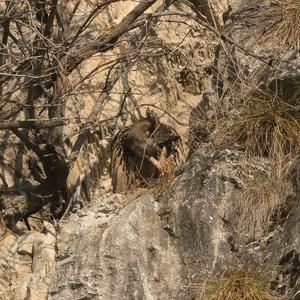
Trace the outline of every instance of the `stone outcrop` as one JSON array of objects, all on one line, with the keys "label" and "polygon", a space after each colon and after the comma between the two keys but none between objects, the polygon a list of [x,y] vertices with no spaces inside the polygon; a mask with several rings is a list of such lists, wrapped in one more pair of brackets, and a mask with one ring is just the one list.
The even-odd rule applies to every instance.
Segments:
[{"label": "stone outcrop", "polygon": [[0,262],[0,300],[19,300],[28,299],[35,300],[46,299],[50,277],[50,273],[54,270],[56,250],[56,233],[54,227],[50,223],[44,222],[43,233],[35,231],[25,233],[21,236],[17,236],[8,229],[0,239],[0,251],[1,255]]},{"label": "stone outcrop", "polygon": [[[299,288],[299,253],[300,241],[297,233],[300,223],[298,209],[292,209],[282,224],[260,238],[246,244],[233,227],[234,222],[231,218],[232,201],[243,185],[241,153],[227,150],[220,152],[212,151],[208,145],[196,150],[189,162],[182,166],[169,189],[156,200],[149,193],[132,199],[117,194],[108,198],[95,199],[90,207],[71,217],[63,229],[58,243],[59,247],[56,271],[49,290],[49,299],[71,299],[75,297],[87,299],[191,299],[200,291],[192,288],[199,285],[211,275],[218,274],[239,266],[248,266],[249,262],[253,267],[263,271],[268,270],[273,274],[270,283],[273,289],[289,296],[295,295]],[[252,169],[265,167],[263,161],[254,161],[251,166]]]},{"label": "stone outcrop", "polygon": [[123,208],[120,202],[129,200],[117,194],[106,199],[96,199],[88,209],[81,212],[81,217],[73,215],[64,228],[67,233],[61,233],[64,238],[68,237],[66,242],[58,241],[61,248],[58,254],[55,278],[50,286],[48,299],[163,299],[174,298],[180,285],[180,271],[181,265],[178,253],[168,238],[168,234],[161,226],[160,219],[157,213],[157,203],[151,195],[144,195],[133,200]]},{"label": "stone outcrop", "polygon": [[216,271],[225,270],[239,261],[231,250],[226,227],[221,218],[225,214],[227,203],[235,189],[235,184],[223,179],[226,165],[230,166],[230,162],[225,162],[232,156],[236,158],[235,153],[228,152],[216,159],[213,152],[207,153],[207,148],[202,151],[195,153],[194,158],[183,167],[170,188],[158,202],[150,195],[140,196],[128,203],[131,199],[116,195],[101,199],[95,199],[90,207],[80,212],[80,215],[73,215],[65,226],[61,235],[67,242],[58,240],[59,250],[55,275],[49,290],[49,299],[73,299],[74,297],[92,299],[190,299],[193,283],[200,283],[205,276]]},{"label": "stone outcrop", "polygon": [[[191,299],[199,293],[199,285],[211,275],[218,274],[239,266],[250,266],[271,272],[270,283],[273,289],[295,299],[299,288],[299,252],[300,242],[298,233],[300,224],[298,207],[291,209],[281,223],[269,231],[266,235],[245,244],[243,240],[234,229],[231,217],[232,201],[243,185],[241,153],[234,151],[213,151],[209,144],[205,144],[191,156],[189,161],[180,168],[170,187],[160,197],[155,197],[145,190],[137,191],[135,195],[125,196],[116,194],[106,198],[95,198],[87,207],[72,215],[62,227],[56,241],[52,226],[45,228],[45,233],[31,232],[18,237],[8,232],[1,240],[2,257],[1,270],[1,299],[26,299],[46,299],[45,294],[50,300],[80,299]],[[264,168],[264,161],[257,161],[252,163],[251,168]],[[57,247],[57,254],[55,260],[55,240]]]}]

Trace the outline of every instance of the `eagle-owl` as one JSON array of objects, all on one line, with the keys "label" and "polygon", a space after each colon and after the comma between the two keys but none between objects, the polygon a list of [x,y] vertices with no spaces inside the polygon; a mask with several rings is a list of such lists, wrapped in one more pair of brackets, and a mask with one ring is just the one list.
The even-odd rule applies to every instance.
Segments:
[{"label": "eagle-owl", "polygon": [[174,128],[165,124],[160,122],[158,117],[153,111],[147,110],[146,117],[142,117],[139,121],[119,131],[114,138],[111,144],[111,165],[110,170],[112,179],[113,193],[120,193],[125,192],[139,186],[147,186],[147,179],[158,177],[160,173],[159,169],[151,162],[150,158],[158,159],[164,147],[168,158],[171,154],[174,158],[174,162],[178,164],[179,151],[181,144],[181,138]]}]

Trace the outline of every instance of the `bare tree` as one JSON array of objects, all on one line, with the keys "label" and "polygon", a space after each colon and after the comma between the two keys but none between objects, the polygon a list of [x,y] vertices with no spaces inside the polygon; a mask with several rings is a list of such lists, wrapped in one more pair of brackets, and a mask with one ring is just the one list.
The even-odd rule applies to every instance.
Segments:
[{"label": "bare tree", "polygon": [[[75,190],[70,185],[73,167],[77,164],[79,154],[89,138],[94,127],[100,127],[107,122],[124,114],[127,98],[132,96],[131,88],[127,81],[123,97],[117,105],[115,115],[106,119],[98,118],[105,103],[109,102],[111,92],[121,78],[124,82],[124,73],[132,68],[137,62],[150,57],[175,53],[181,42],[172,49],[165,45],[160,54],[148,40],[152,30],[161,22],[168,24],[178,22],[189,28],[182,41],[192,32],[197,32],[197,28],[192,26],[187,20],[192,20],[200,26],[214,33],[216,37],[225,40],[230,44],[231,40],[223,36],[216,27],[209,23],[210,19],[202,15],[198,1],[188,1],[187,7],[191,5],[196,13],[174,12],[167,11],[177,0],[160,1],[156,0],[141,1],[117,24],[108,20],[104,30],[99,32],[94,24],[99,15],[111,8],[118,0],[89,1],[41,0],[10,0],[0,2],[0,30],[1,34],[0,57],[0,138],[6,148],[11,148],[11,136],[20,142],[20,149],[30,153],[29,165],[30,175],[38,184],[25,186],[19,196],[11,195],[2,198],[0,208],[5,212],[3,216],[7,223],[12,224],[38,211],[46,205],[50,205],[51,214],[58,218],[63,215]],[[79,114],[70,117],[67,101],[71,97],[81,97],[76,93],[97,73],[102,73],[103,81],[100,88],[95,93],[93,106],[88,116],[82,120]],[[116,48],[120,50],[116,56],[105,56],[105,60],[101,60],[86,74],[74,80],[74,73],[91,58],[101,54],[102,57]],[[77,15],[83,5],[89,5],[88,13],[78,20]],[[0,176],[6,195],[9,190],[5,178],[0,171]],[[11,164],[3,162],[1,167],[5,169],[12,168]],[[71,132],[65,133],[67,128],[72,128]],[[172,17],[181,18],[180,22]],[[73,139],[71,144],[69,139],[71,135]],[[20,171],[14,168],[16,174]]]},{"label": "bare tree", "polygon": [[[26,193],[15,197],[6,197],[2,199],[1,208],[5,210],[6,221],[12,224],[38,211],[45,205],[50,203],[52,214],[58,217],[62,215],[70,200],[71,193],[67,183],[69,173],[76,160],[81,149],[89,135],[89,130],[95,121],[100,124],[106,120],[98,120],[98,116],[104,102],[107,98],[116,82],[124,71],[138,56],[140,46],[146,38],[149,30],[157,22],[144,12],[154,4],[157,0],[143,1],[137,4],[121,21],[106,32],[90,35],[86,34],[94,19],[117,0],[94,1],[91,5],[91,10],[81,23],[74,21],[74,17],[81,4],[80,0],[76,1],[73,6],[67,5],[68,1],[60,0],[41,0],[35,1],[27,0],[15,1],[11,0],[0,3],[1,42],[0,49],[0,129],[3,134],[12,133],[19,139],[24,146],[34,154],[30,162],[31,174],[39,185],[26,189]],[[100,70],[106,73],[106,79],[90,113],[85,121],[78,124],[79,130],[76,141],[72,145],[71,154],[67,157],[63,127],[71,123],[78,123],[78,118],[67,118],[65,97],[72,94],[77,86],[84,83],[89,77]],[[128,34],[132,30],[131,38],[135,43],[131,42],[119,57],[100,64],[85,77],[74,83],[69,81],[70,75],[82,63],[97,53],[104,53],[112,49],[123,39],[128,39]],[[162,12],[171,2],[158,8],[155,12]],[[115,116],[121,116],[123,103]]]}]

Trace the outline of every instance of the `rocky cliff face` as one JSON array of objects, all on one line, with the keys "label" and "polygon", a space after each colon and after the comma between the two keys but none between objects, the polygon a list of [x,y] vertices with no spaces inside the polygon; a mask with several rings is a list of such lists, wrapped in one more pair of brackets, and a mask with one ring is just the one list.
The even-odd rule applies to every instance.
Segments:
[{"label": "rocky cliff face", "polygon": [[0,243],[1,258],[0,261],[0,299],[46,299],[50,276],[55,267],[56,245],[56,233],[53,224],[45,223],[41,232],[34,231],[32,232],[27,232],[20,236],[8,231],[1,236]]},{"label": "rocky cliff face", "polygon": [[[245,161],[244,153],[229,147],[224,149],[214,140],[219,120],[234,110],[231,100],[233,88],[242,74],[243,80],[258,84],[268,72],[272,74],[268,82],[297,75],[300,58],[292,52],[279,62],[281,72],[273,73],[272,67],[278,51],[270,39],[257,43],[258,36],[271,24],[268,16],[274,14],[279,7],[271,1],[230,1],[231,9],[226,17],[224,36],[234,40],[230,42],[231,49],[219,45],[214,53],[212,47],[204,47],[203,40],[213,44],[217,41],[201,27],[202,41],[197,37],[186,38],[187,30],[184,24],[176,24],[174,30],[170,30],[168,23],[162,24],[153,36],[161,43],[178,43],[178,51],[171,53],[169,60],[163,57],[155,61],[149,61],[124,76],[124,83],[142,90],[141,96],[131,96],[132,103],[145,103],[142,94],[159,106],[173,108],[176,117],[188,122],[187,112],[197,103],[190,116],[190,142],[194,143],[188,159],[179,169],[170,186],[158,195],[150,190],[139,190],[132,194],[103,196],[103,191],[97,193],[85,207],[54,226],[48,222],[37,223],[36,230],[17,235],[7,230],[0,238],[0,299],[47,299],[51,300],[76,299],[179,299],[197,299],[207,279],[235,268],[248,268],[267,274],[269,287],[274,296],[284,296],[288,299],[300,300],[300,257],[299,162],[294,160],[285,171],[292,179],[293,186],[285,191],[284,196],[292,201],[282,201],[288,205],[272,212],[263,232],[251,232],[239,231],[235,206],[236,200],[243,196],[242,192],[249,182],[259,173],[268,174],[271,162],[263,156]],[[226,11],[226,2],[216,1],[207,19],[216,20],[218,27],[222,26],[220,7]],[[227,55],[229,50],[235,53],[234,59],[240,67],[239,72],[234,72],[232,57]],[[112,19],[116,19],[122,7],[117,3],[111,13]],[[182,8],[179,3],[171,12],[180,12]],[[87,71],[92,67],[87,64],[80,71]],[[186,128],[178,128],[181,133],[187,134]],[[109,106],[102,114],[109,116]],[[261,22],[252,20],[256,15]],[[116,92],[122,90],[122,86],[118,86]],[[249,87],[245,87],[245,94],[249,91]],[[215,65],[210,65],[215,58]],[[204,73],[197,73],[200,68]],[[181,75],[176,79],[173,75]],[[245,217],[245,223],[250,220]]]},{"label": "rocky cliff face", "polygon": [[[57,236],[55,258],[55,239],[53,228],[49,225],[44,234],[35,232],[25,234],[18,238],[8,233],[1,242],[1,247],[5,260],[2,264],[2,299],[44,299],[45,295],[50,299],[193,299],[201,292],[200,284],[213,274],[217,274],[238,266],[250,266],[269,273],[271,287],[292,299],[297,299],[299,287],[299,208],[293,208],[281,223],[270,229],[268,234],[245,244],[234,228],[234,221],[231,217],[232,201],[244,183],[239,173],[243,168],[241,161],[241,153],[227,150],[221,152],[215,151],[208,145],[197,150],[188,162],[184,164],[168,190],[161,197],[155,198],[145,190],[138,191],[134,197],[127,197],[116,194],[107,198],[93,199],[88,206],[76,214],[72,214]],[[263,162],[253,162],[250,167],[254,170],[264,166]]]}]

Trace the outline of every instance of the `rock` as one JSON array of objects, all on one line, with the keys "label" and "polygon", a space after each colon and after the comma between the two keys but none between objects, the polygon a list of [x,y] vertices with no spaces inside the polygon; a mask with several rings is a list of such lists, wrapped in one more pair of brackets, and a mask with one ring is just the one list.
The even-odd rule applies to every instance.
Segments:
[{"label": "rock", "polygon": [[[241,172],[244,168],[241,152],[231,150],[215,151],[210,144],[203,144],[180,169],[169,189],[155,201],[152,195],[143,194],[132,201],[122,195],[118,204],[119,195],[106,198],[95,199],[90,205],[77,216],[72,216],[62,229],[63,242],[59,244],[59,252],[57,256],[57,269],[51,280],[48,297],[52,300],[83,298],[103,299],[190,299],[197,296],[199,292],[194,286],[199,286],[207,277],[226,272],[239,266],[248,266],[251,261],[253,268],[258,265],[262,270],[269,269],[278,279],[273,288],[289,296],[297,292],[299,281],[299,241],[297,233],[300,223],[298,211],[291,212],[281,230],[276,230],[252,243],[245,244],[242,236],[235,232],[231,215],[233,198],[244,184]],[[255,159],[249,166],[249,170],[262,169],[267,167],[267,162],[263,159]],[[107,214],[99,213],[102,208],[113,204],[118,208],[108,211]]]},{"label": "rock", "polygon": [[[157,213],[157,204],[150,195],[145,195],[128,204],[119,214],[113,218],[107,226],[103,227],[99,218],[79,220],[70,239],[62,251],[63,255],[58,255],[57,271],[49,289],[49,299],[73,299],[77,298],[114,299],[163,299],[174,298],[177,290],[180,286],[180,275],[181,263],[176,250],[170,242],[168,234],[161,226],[160,219]],[[85,228],[84,232],[79,228]]]},{"label": "rock", "polygon": [[37,240],[41,239],[41,234],[37,232],[32,231],[28,231],[30,232],[27,232],[18,239],[18,245],[17,252],[22,255],[32,255],[33,251],[33,246],[37,241]]},{"label": "rock", "polygon": [[12,233],[13,232],[7,231],[1,236],[0,241],[0,254],[1,252],[0,261],[0,299],[6,300],[7,299],[12,299],[13,295],[13,291],[11,288],[11,278],[12,276],[10,266],[12,263],[14,259],[14,254],[17,248],[17,236]]},{"label": "rock", "polygon": [[204,15],[209,22],[214,26],[221,29],[224,24],[223,18],[223,14],[227,11],[228,7],[228,0],[206,0],[202,1],[196,0],[190,0],[190,1],[197,9],[197,11]]},{"label": "rock", "polygon": [[300,208],[296,208],[291,210],[287,219],[279,235],[279,239],[275,238],[270,242],[265,252],[270,252],[274,258],[275,256],[275,262],[273,258],[266,261],[265,262],[266,267],[272,263],[277,267],[277,276],[276,274],[277,287],[275,284],[274,289],[276,290],[280,289],[280,285],[283,284],[284,288],[279,291],[287,297],[293,295],[293,299],[299,298],[300,284],[300,238],[299,234],[300,226]]},{"label": "rock", "polygon": [[[293,299],[297,299],[299,286],[299,208],[292,209],[284,222],[266,235],[246,244],[239,233],[235,232],[230,213],[234,197],[244,185],[240,171],[244,168],[241,152],[230,150],[217,151],[208,143],[204,143],[178,171],[176,177],[170,187],[156,199],[147,192],[141,191],[137,198],[114,195],[110,197],[95,198],[86,208],[70,216],[62,228],[57,241],[58,250],[55,268],[55,250],[56,234],[51,224],[47,224],[46,234],[28,233],[19,239],[12,234],[8,234],[0,243],[6,259],[1,262],[0,285],[5,299],[47,299],[51,300],[70,299],[161,299],[188,300],[198,296],[199,292],[196,287],[209,277],[240,266],[258,267],[263,270],[270,270],[273,290]],[[257,168],[262,169],[266,166],[264,160],[257,159],[249,167],[248,171]]]},{"label": "rock", "polygon": [[37,300],[46,299],[48,284],[49,273],[53,271],[53,267],[55,263],[55,247],[56,239],[54,227],[49,223],[45,222],[46,234],[33,231],[27,232],[22,236],[18,238],[17,236],[8,230],[6,232],[0,239],[0,250],[1,254],[0,265],[0,300],[21,300],[25,299],[32,300],[36,299]]},{"label": "rock", "polygon": [[32,275],[28,283],[27,290],[27,299],[34,300],[46,299],[48,289],[50,274],[54,271],[56,250],[55,251],[56,237],[56,233],[53,226],[50,223],[46,223],[47,232],[34,246],[32,265]]},{"label": "rock", "polygon": [[[175,179],[170,188],[161,199],[161,205],[160,214],[164,228],[168,228],[170,239],[174,242],[184,264],[181,281],[181,285],[189,287],[193,284],[202,282],[204,277],[217,272],[222,272],[234,265],[236,265],[239,261],[232,250],[228,239],[230,235],[227,227],[221,218],[225,215],[231,198],[236,189],[234,184],[224,179],[224,172],[230,173],[232,163],[236,162],[239,155],[228,151],[219,156],[213,151],[209,151],[209,147],[205,147],[199,149],[192,155],[191,160],[182,167],[180,175]],[[186,290],[181,293],[179,298],[188,297],[190,291]],[[232,172],[231,177],[235,177]],[[227,174],[228,179],[231,174]]]}]

